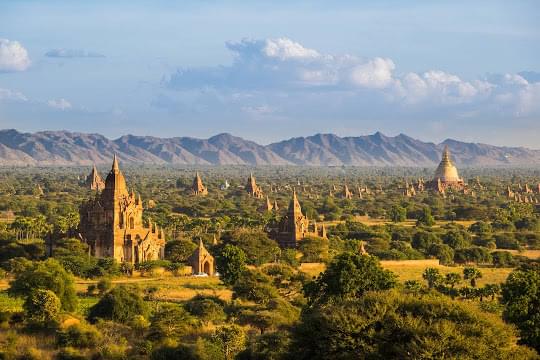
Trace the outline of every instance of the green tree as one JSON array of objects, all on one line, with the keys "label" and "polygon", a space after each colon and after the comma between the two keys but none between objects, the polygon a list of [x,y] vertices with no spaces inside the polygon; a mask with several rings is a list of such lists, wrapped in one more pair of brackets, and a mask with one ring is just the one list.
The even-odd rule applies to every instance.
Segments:
[{"label": "green tree", "polygon": [[99,318],[104,319],[108,319],[119,322],[129,322],[134,316],[139,315],[146,316],[148,313],[148,308],[141,295],[139,290],[133,287],[123,285],[116,287],[104,295],[95,305],[90,308],[88,317],[91,322],[95,322]]},{"label": "green tree", "polygon": [[256,270],[247,270],[242,272],[233,286],[233,297],[255,302],[259,304],[267,304],[270,300],[278,297],[278,292],[272,285],[272,279],[268,276],[260,271]]},{"label": "green tree", "polygon": [[476,287],[477,283],[477,279],[478,279],[482,278],[482,273],[476,268],[471,267],[467,267],[463,269],[464,278],[465,280],[469,280],[472,287]]},{"label": "green tree", "polygon": [[540,352],[540,266],[518,269],[513,271],[502,286],[502,298],[501,302],[505,305],[503,316],[507,321],[516,325],[520,332],[520,342],[528,345]]},{"label": "green tree", "polygon": [[245,269],[246,263],[247,258],[243,250],[238,247],[233,245],[229,244],[225,245],[216,258],[216,262],[217,270],[220,275],[220,279],[227,285],[233,285],[236,281],[240,275]]},{"label": "green tree", "polygon": [[458,284],[461,282],[461,277],[459,273],[455,273],[453,272],[445,275],[445,279],[444,280],[445,284],[446,284],[452,288],[453,288]]},{"label": "green tree", "polygon": [[78,301],[75,290],[73,276],[65,270],[57,260],[53,259],[47,259],[46,261],[38,262],[34,262],[21,272],[16,273],[16,277],[10,284],[8,292],[11,296],[22,297],[28,297],[34,291],[38,289],[47,290],[51,290],[60,300],[62,309],[68,311],[75,311]]},{"label": "green tree", "polygon": [[246,342],[246,337],[244,332],[240,326],[234,325],[226,325],[228,326],[223,326],[217,329],[211,337],[211,341],[219,347],[227,360],[232,359],[242,350],[245,348]]},{"label": "green tree", "polygon": [[174,304],[166,304],[161,306],[153,313],[149,330],[149,335],[151,339],[158,340],[162,340],[166,338],[174,339],[178,339],[191,331],[195,326],[195,319],[181,306]]},{"label": "green tree", "polygon": [[224,311],[225,302],[219,298],[215,296],[207,296],[198,294],[187,302],[185,305],[186,310],[190,312],[194,316],[206,323],[213,322],[220,322],[226,319],[226,315]]},{"label": "green tree", "polygon": [[36,289],[26,299],[23,305],[23,308],[25,312],[25,316],[32,325],[43,327],[56,327],[59,321],[60,315],[61,304],[60,300],[52,290]]},{"label": "green tree", "polygon": [[425,226],[430,227],[434,225],[435,221],[432,215],[431,210],[428,206],[424,207],[420,215],[417,220],[417,226]]},{"label": "green tree", "polygon": [[237,246],[245,252],[247,263],[251,265],[261,265],[275,260],[279,252],[279,247],[277,243],[268,237],[267,233],[261,231],[241,229],[222,236],[222,240],[227,243]]},{"label": "green tree", "polygon": [[383,269],[375,257],[346,252],[335,257],[329,265],[328,268],[313,281],[306,284],[304,288],[304,292],[310,304],[319,303],[324,303],[335,298],[341,298],[345,299],[358,297],[363,295],[366,291],[381,290],[393,288],[397,284],[396,276],[390,271]]},{"label": "green tree", "polygon": [[406,220],[407,214],[407,210],[401,206],[397,205],[393,205],[389,212],[389,216],[391,221],[395,223],[403,222]]},{"label": "green tree", "polygon": [[485,314],[475,308],[472,304],[462,303],[437,295],[428,295],[421,298],[395,291],[366,292],[362,297],[346,300],[336,300],[336,302],[305,309],[302,313],[300,322],[294,330],[290,347],[290,357],[298,360],[341,359],[502,359],[523,359],[534,358],[534,354],[527,348],[515,346],[513,329],[501,320]]},{"label": "green tree", "polygon": [[197,247],[197,245],[191,241],[187,240],[174,240],[168,241],[165,245],[165,258],[173,262],[180,263],[186,262],[191,255]]},{"label": "green tree", "polygon": [[431,289],[439,285],[443,280],[444,279],[440,272],[437,268],[426,268],[423,273],[422,275],[423,279],[427,282],[429,288]]}]

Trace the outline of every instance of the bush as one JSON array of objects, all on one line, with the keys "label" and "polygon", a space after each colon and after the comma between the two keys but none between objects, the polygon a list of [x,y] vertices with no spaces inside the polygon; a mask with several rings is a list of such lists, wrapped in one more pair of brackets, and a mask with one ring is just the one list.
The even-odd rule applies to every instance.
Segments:
[{"label": "bush", "polygon": [[11,296],[27,297],[35,290],[39,289],[46,290],[50,290],[60,299],[62,310],[73,311],[76,309],[78,301],[74,285],[73,276],[65,270],[57,260],[53,259],[47,259],[46,261],[38,262],[34,262],[24,270],[16,274],[15,280],[11,282],[8,292]]},{"label": "bush", "polygon": [[96,346],[101,338],[101,335],[98,330],[94,327],[90,325],[82,324],[74,324],[62,330],[59,330],[56,335],[56,342],[58,346],[64,347],[87,348],[91,348]]},{"label": "bush", "polygon": [[96,286],[100,294],[101,296],[112,288],[112,282],[110,278],[103,278],[98,281],[97,286]]},{"label": "bush", "polygon": [[193,298],[188,301],[185,305],[186,310],[201,320],[205,322],[217,322],[225,320],[226,316],[224,310],[225,305],[224,301],[215,296],[205,296],[199,294]]},{"label": "bush", "polygon": [[61,349],[58,353],[56,357],[56,360],[86,360],[88,357],[80,353],[78,350],[71,348],[67,348]]},{"label": "bush", "polygon": [[49,290],[37,289],[28,296],[23,305],[23,308],[25,312],[25,316],[30,324],[41,327],[57,327],[60,317],[60,313],[61,305],[60,300],[55,293]]},{"label": "bush", "polygon": [[88,317],[91,322],[95,322],[98,318],[107,319],[119,322],[127,322],[137,315],[141,315],[146,316],[148,313],[148,308],[140,294],[139,290],[135,288],[126,286],[117,286],[109,292],[104,295],[95,305],[90,308]]}]

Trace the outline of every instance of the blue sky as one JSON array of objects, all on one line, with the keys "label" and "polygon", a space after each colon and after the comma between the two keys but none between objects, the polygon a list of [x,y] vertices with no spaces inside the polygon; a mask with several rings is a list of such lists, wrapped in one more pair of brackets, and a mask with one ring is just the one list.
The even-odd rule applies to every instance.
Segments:
[{"label": "blue sky", "polygon": [[540,148],[540,3],[536,1],[340,1],[144,1],[1,0],[0,8],[0,128],[14,128],[24,131],[68,129],[72,131],[97,132],[113,138],[128,133],[142,135],[207,137],[224,131],[263,143],[321,132],[332,132],[341,135],[360,135],[380,131],[389,135],[404,133],[420,139],[437,142],[449,137],[470,141]]}]

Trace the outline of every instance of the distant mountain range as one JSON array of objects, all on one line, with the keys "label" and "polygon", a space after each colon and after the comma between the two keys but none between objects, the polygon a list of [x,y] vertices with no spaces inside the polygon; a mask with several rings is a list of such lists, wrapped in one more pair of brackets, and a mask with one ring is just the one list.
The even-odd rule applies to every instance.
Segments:
[{"label": "distant mountain range", "polygon": [[307,137],[297,137],[264,146],[229,134],[220,134],[207,139],[184,137],[160,138],[148,136],[125,135],[113,141],[100,134],[77,133],[65,131],[48,131],[32,133],[23,133],[12,130],[0,130],[0,165],[9,166],[39,166],[109,164],[114,153],[118,155],[121,161],[126,164],[216,165],[265,165],[360,166],[433,166],[438,163],[444,146],[448,145],[457,164],[463,166],[540,166],[540,151],[519,147],[501,147],[475,143],[467,143],[449,139],[439,144],[420,141],[402,134],[394,137],[388,137],[378,132],[372,135],[353,137],[341,137],[331,134],[319,134]]}]

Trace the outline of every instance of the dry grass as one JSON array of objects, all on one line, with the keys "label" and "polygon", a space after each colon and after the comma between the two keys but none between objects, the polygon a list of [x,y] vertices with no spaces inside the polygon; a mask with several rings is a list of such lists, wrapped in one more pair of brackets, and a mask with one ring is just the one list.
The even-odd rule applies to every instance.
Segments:
[{"label": "dry grass", "polygon": [[[422,276],[423,271],[428,267],[435,267],[443,274],[454,272],[460,273],[462,276],[464,267],[458,266],[453,267],[440,265],[437,260],[403,260],[399,261],[381,261],[382,267],[395,273],[401,282],[408,280],[414,280],[423,281]],[[489,283],[503,283],[513,269],[509,268],[480,268],[483,276],[478,282],[479,286]],[[324,263],[305,263],[300,265],[300,270],[314,277],[325,269]]]},{"label": "dry grass", "polygon": [[[371,218],[364,216],[356,216],[355,220],[365,225],[370,226],[382,226],[392,224],[407,227],[416,227],[416,219],[408,219],[403,222],[395,223],[387,219],[383,219]],[[468,220],[464,221],[458,220],[453,222],[444,220],[444,221],[438,219],[433,227],[441,227],[447,224],[452,223],[461,225],[467,228],[471,225],[477,221],[473,220]],[[345,221],[337,221],[328,221],[324,222],[325,226],[334,226],[341,223]]]},{"label": "dry grass", "polygon": [[[531,259],[540,259],[540,250],[525,250],[521,251],[515,250],[505,250],[503,251],[507,251],[513,254],[513,255],[517,255],[524,256]],[[498,249],[495,251],[500,250],[502,249]]]}]

